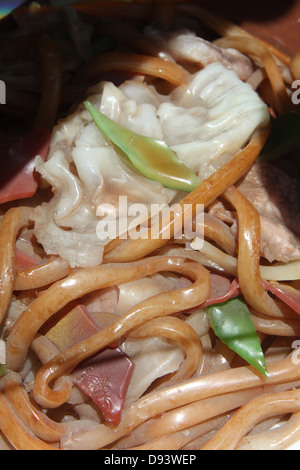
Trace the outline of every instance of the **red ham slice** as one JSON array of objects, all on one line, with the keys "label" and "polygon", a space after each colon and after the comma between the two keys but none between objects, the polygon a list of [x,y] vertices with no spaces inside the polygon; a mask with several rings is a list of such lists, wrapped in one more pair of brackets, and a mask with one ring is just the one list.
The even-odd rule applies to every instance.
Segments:
[{"label": "red ham slice", "polygon": [[73,376],[78,386],[84,393],[90,397],[95,404],[99,407],[108,423],[114,426],[118,425],[120,421],[124,402],[132,374],[134,366],[131,360],[119,349],[107,349],[80,364]]},{"label": "red ham slice", "polygon": [[35,171],[34,166],[35,157],[39,155],[45,161],[48,153],[50,142],[50,132],[42,128],[38,128],[13,143],[10,147],[0,150],[1,173],[0,174],[0,204],[7,202],[34,196],[38,186],[38,175]]},{"label": "red ham slice", "polygon": [[296,313],[300,314],[300,292],[296,289],[290,286],[278,283],[279,282],[273,282],[263,281],[265,288],[271,292],[280,299],[293,309]]},{"label": "red ham slice", "polygon": [[38,257],[35,257],[17,248],[15,248],[15,256],[16,264],[19,269],[25,269],[37,266],[39,262],[40,261]]},{"label": "red ham slice", "polygon": [[[72,375],[73,382],[99,407],[107,423],[116,426],[120,421],[123,407],[134,366],[133,362],[120,350],[107,348],[94,356],[82,362],[75,370]],[[68,313],[54,326],[46,333],[46,337],[54,343],[61,352],[84,340],[99,331],[99,327],[95,322],[84,305],[78,305]]]}]

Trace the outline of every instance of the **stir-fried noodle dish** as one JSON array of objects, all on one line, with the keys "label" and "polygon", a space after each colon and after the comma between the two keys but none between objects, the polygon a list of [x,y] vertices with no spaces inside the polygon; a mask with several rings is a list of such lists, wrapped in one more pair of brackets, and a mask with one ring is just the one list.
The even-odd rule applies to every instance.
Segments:
[{"label": "stir-fried noodle dish", "polygon": [[0,79],[6,86],[7,102],[1,104],[0,271],[1,338],[0,343],[0,419],[1,449],[36,450],[246,450],[290,448],[300,437],[300,221],[299,161],[296,156],[300,132],[299,101],[300,53],[291,56],[193,1],[115,1],[109,0],[56,8],[33,4],[16,10],[1,29]]}]

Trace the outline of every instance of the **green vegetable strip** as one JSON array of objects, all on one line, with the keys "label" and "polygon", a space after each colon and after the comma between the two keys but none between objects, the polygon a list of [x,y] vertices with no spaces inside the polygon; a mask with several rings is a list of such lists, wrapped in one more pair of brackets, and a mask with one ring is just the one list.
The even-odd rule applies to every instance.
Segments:
[{"label": "green vegetable strip", "polygon": [[93,105],[88,101],[84,104],[90,113],[95,123],[102,133],[114,144],[125,153],[131,162],[135,169],[148,178],[161,183],[164,187],[190,192],[198,186],[202,181],[195,174],[179,160],[177,156],[165,143],[134,133],[108,118]]},{"label": "green vegetable strip", "polygon": [[7,374],[7,371],[5,365],[1,364],[0,365],[0,377]]},{"label": "green vegetable strip", "polygon": [[217,304],[207,307],[207,310],[213,330],[218,338],[247,362],[266,377],[269,377],[266,365],[263,352],[261,348],[259,340],[247,306],[242,299],[237,297],[220,304]]},{"label": "green vegetable strip", "polygon": [[280,116],[277,118],[271,120],[271,131],[266,143],[260,154],[259,159],[263,161],[271,161],[283,156],[290,152],[300,149],[300,114],[295,112],[291,112]]}]

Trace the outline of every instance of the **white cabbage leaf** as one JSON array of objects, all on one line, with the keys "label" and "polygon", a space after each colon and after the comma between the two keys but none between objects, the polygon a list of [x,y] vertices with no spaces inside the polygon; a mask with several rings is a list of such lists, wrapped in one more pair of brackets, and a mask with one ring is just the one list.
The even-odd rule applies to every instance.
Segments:
[{"label": "white cabbage leaf", "polygon": [[[51,201],[38,207],[35,212],[35,235],[48,254],[58,254],[73,267],[83,267],[99,265],[102,261],[104,247],[110,240],[110,234],[98,229],[100,222],[121,217],[119,210],[120,195],[128,200],[128,211],[133,204],[142,203],[147,209],[153,204],[171,204],[178,196],[177,192],[148,179],[135,170],[127,159],[101,135],[84,105],[80,105],[77,111],[58,123],[53,132],[49,155],[46,162],[37,157],[36,169],[51,186],[54,196]],[[110,82],[104,82],[93,88],[89,100],[110,118],[135,132],[165,141],[186,165],[198,174],[201,179],[206,178],[232,158],[234,154],[248,142],[252,134],[258,127],[266,125],[269,118],[268,109],[249,85],[241,81],[235,73],[219,63],[213,63],[192,76],[189,83],[176,89],[169,95],[162,95],[139,79],[127,81],[118,88]],[[137,224],[139,220],[132,217],[127,220]],[[122,233],[124,226],[116,234]]]},{"label": "white cabbage leaf", "polygon": [[[184,359],[184,354],[179,346],[172,344],[161,338],[157,337],[153,337],[139,340],[135,339],[128,339],[122,343],[120,347],[124,353],[128,355],[134,363],[134,370],[127,395],[127,400],[134,401],[140,397],[156,379],[171,373],[177,371]],[[119,295],[118,304],[115,313],[121,316],[128,312],[133,308],[144,300],[152,297],[162,292],[170,291],[174,289],[176,284],[176,278],[163,276],[159,274],[156,274],[142,279],[125,283],[119,286]]]},{"label": "white cabbage leaf", "polygon": [[133,373],[126,397],[129,402],[133,402],[143,395],[143,394],[156,379],[178,370],[184,359],[184,354],[180,348],[171,344],[164,340],[158,337],[154,337],[146,340],[126,340],[121,346],[122,351],[130,357],[135,365]]},{"label": "white cabbage leaf", "polygon": [[159,274],[155,274],[155,275],[129,282],[119,285],[119,293],[118,302],[115,313],[119,315],[123,315],[140,303],[144,300],[160,293],[168,291],[174,289],[175,283],[173,278],[168,278],[163,276]]}]

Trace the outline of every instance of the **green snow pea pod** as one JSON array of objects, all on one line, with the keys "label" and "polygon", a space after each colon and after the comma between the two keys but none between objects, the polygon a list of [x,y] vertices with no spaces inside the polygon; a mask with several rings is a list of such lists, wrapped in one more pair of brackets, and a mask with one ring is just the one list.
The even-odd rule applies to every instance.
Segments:
[{"label": "green snow pea pod", "polygon": [[296,112],[289,112],[271,120],[271,129],[270,134],[260,155],[258,160],[267,161],[271,161],[283,156],[293,151],[300,149],[300,114]]},{"label": "green snow pea pod", "polygon": [[231,349],[266,377],[269,377],[262,349],[248,308],[244,301],[241,298],[237,297],[220,304],[215,304],[206,308],[209,316],[212,327],[217,337]]},{"label": "green snow pea pod", "polygon": [[114,144],[125,153],[135,168],[142,174],[152,180],[159,182],[166,187],[187,192],[190,192],[198,186],[201,182],[197,175],[181,162],[175,152],[170,149],[164,142],[137,134],[121,126],[107,117],[88,101],[86,101],[85,106],[90,113],[100,131]]}]

